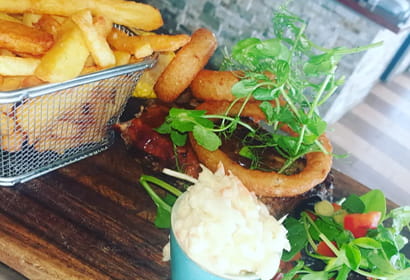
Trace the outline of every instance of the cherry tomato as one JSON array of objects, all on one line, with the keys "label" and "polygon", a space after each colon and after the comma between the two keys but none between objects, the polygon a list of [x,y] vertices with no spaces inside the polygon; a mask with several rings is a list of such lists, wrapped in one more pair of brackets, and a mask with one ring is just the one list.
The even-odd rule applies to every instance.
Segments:
[{"label": "cherry tomato", "polygon": [[[336,257],[336,255],[334,253],[324,241],[320,241],[317,247],[317,253],[324,256],[331,257]],[[336,246],[336,242],[332,241],[332,244]]]},{"label": "cherry tomato", "polygon": [[344,218],[344,229],[351,231],[354,237],[357,238],[366,236],[368,230],[376,228],[380,221],[381,216],[381,212],[377,211],[365,213],[359,213],[347,214]]},{"label": "cherry tomato", "polygon": [[336,203],[332,203],[334,210],[334,212],[336,212],[340,210],[341,210],[342,207],[340,207],[342,206]]},{"label": "cherry tomato", "polygon": [[311,211],[309,210],[304,211],[309,215],[309,216],[314,222],[317,218],[317,216]]}]

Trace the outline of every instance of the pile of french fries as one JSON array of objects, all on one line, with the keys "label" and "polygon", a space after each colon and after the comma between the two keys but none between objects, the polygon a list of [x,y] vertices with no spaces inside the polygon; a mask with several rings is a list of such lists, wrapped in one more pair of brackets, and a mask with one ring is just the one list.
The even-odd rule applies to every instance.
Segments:
[{"label": "pile of french fries", "polygon": [[[82,75],[112,67],[138,62],[156,52],[174,52],[190,41],[190,36],[185,34],[173,35],[157,34],[152,32],[163,24],[160,12],[152,6],[131,1],[119,0],[21,0],[17,1],[0,0],[0,91],[5,92],[47,83],[57,83],[69,80]],[[101,131],[97,129],[84,129],[84,122],[90,127],[100,125],[102,129],[106,123],[119,109],[125,101],[128,94],[115,89],[116,82],[110,79],[84,86],[88,90],[81,89],[82,94],[75,92],[75,88],[24,101],[18,104],[5,104],[0,101],[0,117],[1,149],[11,152],[19,151],[25,141],[39,151],[51,150],[61,153],[70,145],[63,146],[64,141],[78,145],[88,141],[98,141],[103,135],[99,132],[90,136],[88,131]],[[113,26],[124,26],[140,35],[132,36]]]}]

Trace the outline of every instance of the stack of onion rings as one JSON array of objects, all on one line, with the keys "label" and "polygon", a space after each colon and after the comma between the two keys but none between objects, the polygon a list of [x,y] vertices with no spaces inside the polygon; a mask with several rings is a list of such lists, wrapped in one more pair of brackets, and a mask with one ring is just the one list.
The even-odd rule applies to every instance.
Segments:
[{"label": "stack of onion rings", "polygon": [[165,102],[169,102],[170,103],[176,100],[183,91],[188,88],[191,82],[201,69],[203,69],[215,51],[217,46],[217,42],[214,34],[210,30],[203,28],[197,30],[192,34],[190,42],[189,42],[177,52],[175,58],[170,63],[161,75],[155,85],[154,89],[159,99]]}]

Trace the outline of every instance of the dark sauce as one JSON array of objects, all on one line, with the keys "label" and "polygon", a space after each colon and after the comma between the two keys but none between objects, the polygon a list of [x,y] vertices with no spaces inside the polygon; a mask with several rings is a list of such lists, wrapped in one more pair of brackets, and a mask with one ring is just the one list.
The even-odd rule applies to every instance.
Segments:
[{"label": "dark sauce", "polygon": [[[264,146],[266,137],[269,137],[269,132],[258,126],[249,118],[241,118],[242,121],[247,123],[257,130],[256,135],[250,135],[249,130],[239,125],[231,134],[222,136],[222,146],[219,148],[234,161],[243,167],[249,169],[255,169],[268,172],[274,171],[278,172],[286,162],[286,159],[279,154],[273,146],[268,147]],[[306,161],[305,158],[300,158],[284,171],[283,174],[290,175],[300,173],[306,165]],[[256,159],[254,160],[240,155],[240,151],[245,146],[252,147],[252,152]]]}]

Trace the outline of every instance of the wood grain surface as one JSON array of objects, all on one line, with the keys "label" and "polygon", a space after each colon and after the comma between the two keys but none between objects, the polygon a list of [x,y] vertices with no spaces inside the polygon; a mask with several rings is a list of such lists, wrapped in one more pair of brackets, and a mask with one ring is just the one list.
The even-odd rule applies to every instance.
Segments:
[{"label": "wood grain surface", "polygon": [[[168,231],[155,228],[153,221],[155,210],[154,204],[138,183],[141,167],[128,153],[119,138],[114,145],[106,151],[12,188],[0,188],[0,261],[19,272],[30,279],[52,280],[65,279],[169,279],[170,275],[169,263],[162,261],[162,249],[168,240]],[[334,170],[336,193],[340,197],[353,192],[358,194],[368,191],[367,187]]]}]

